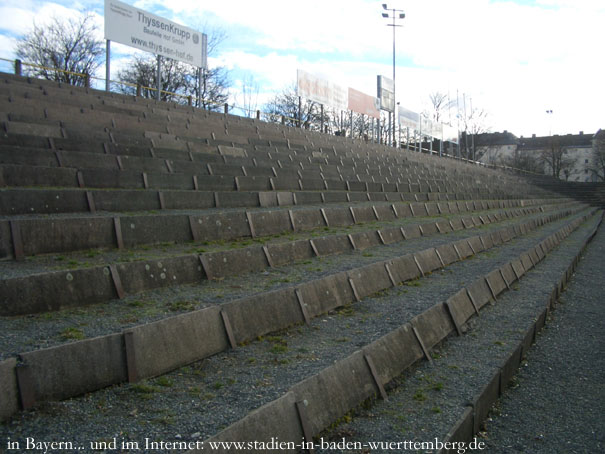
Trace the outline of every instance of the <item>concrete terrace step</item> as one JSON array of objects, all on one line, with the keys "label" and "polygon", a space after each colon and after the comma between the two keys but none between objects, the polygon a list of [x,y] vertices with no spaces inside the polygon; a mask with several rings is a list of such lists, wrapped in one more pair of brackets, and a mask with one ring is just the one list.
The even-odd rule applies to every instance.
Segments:
[{"label": "concrete terrace step", "polygon": [[441,194],[371,192],[319,191],[300,191],[292,192],[280,190],[270,191],[255,190],[239,191],[209,191],[199,190],[185,191],[165,190],[167,191],[112,189],[103,190],[67,189],[35,189],[8,189],[0,190],[0,211],[2,216],[9,216],[33,214],[51,214],[106,211],[111,212],[129,212],[163,210],[197,210],[211,208],[261,207],[322,204],[373,201],[374,202],[426,202],[464,200],[470,198],[481,200],[494,200],[499,194],[483,193],[464,194],[464,193]]},{"label": "concrete terrace step", "polygon": [[[170,389],[173,399],[178,399],[180,405],[186,405],[181,398],[189,395],[187,407],[188,411],[179,411],[178,416],[174,415],[167,427],[162,425],[160,421],[146,426],[142,429],[147,433],[151,432],[156,436],[161,434],[163,439],[169,439],[175,435],[171,432],[173,423],[188,433],[193,426],[201,430],[203,439],[216,433],[226,424],[234,422],[242,416],[242,411],[245,407],[250,411],[261,406],[264,402],[270,402],[303,378],[308,377],[326,367],[336,359],[341,359],[355,350],[359,345],[351,340],[363,338],[363,346],[378,338],[381,334],[372,330],[362,337],[360,329],[369,321],[368,316],[372,317],[372,313],[387,310],[392,314],[392,301],[408,301],[402,295],[402,287],[392,287],[393,283],[385,283],[387,294],[382,297],[365,297],[376,291],[363,288],[363,282],[351,274],[358,291],[364,290],[361,294],[359,303],[353,303],[351,316],[324,316],[312,322],[310,329],[302,327],[289,333],[273,336],[266,342],[255,342],[245,347],[221,354],[208,360],[204,365],[198,364],[169,375]],[[92,397],[92,406],[96,405],[97,399],[107,399],[114,403],[114,398],[109,396],[115,392],[123,398],[129,399],[128,408],[138,408],[143,418],[150,411],[156,411],[156,405],[161,405],[163,393],[155,388],[146,394],[153,394],[141,400],[137,398],[136,393],[128,393],[129,387],[120,387],[100,392]],[[385,333],[394,327],[409,320],[423,310],[417,304],[401,311],[400,316],[382,328],[381,332]],[[484,261],[477,262],[469,261],[448,265],[454,268],[461,266],[470,266],[476,269],[491,269],[491,262],[499,263],[488,253]],[[252,385],[257,395],[237,393],[237,398],[231,390],[236,391],[237,387],[236,383],[240,383],[244,386],[250,386],[244,376],[257,377],[256,385]],[[21,355],[28,360],[33,373],[40,367],[45,367],[41,361],[43,357],[41,351],[35,355]],[[312,350],[306,352],[311,354],[300,354],[305,343],[299,344],[297,339],[305,337],[305,333],[310,334],[315,340]],[[472,290],[478,303],[482,305],[492,298],[486,286],[483,290]],[[32,382],[38,396],[43,399],[52,380],[48,380],[44,390],[37,381]],[[550,233],[568,222],[559,221],[555,226],[540,228],[533,236],[545,228]],[[110,409],[112,423],[120,424],[120,412]],[[304,301],[309,307],[309,311],[314,306],[312,294],[304,293]],[[140,343],[144,339],[136,337],[135,344],[137,349],[153,348],[149,344]],[[268,377],[266,365],[281,358],[285,361],[271,367],[272,375]],[[425,301],[429,308],[440,298],[433,294]],[[260,320],[243,325],[238,321],[234,326],[238,327],[236,331],[252,326]],[[535,261],[539,261],[541,257],[529,258],[526,266],[524,258],[522,263],[527,267],[532,267]],[[145,363],[139,363],[140,379],[147,374]],[[308,400],[312,409],[319,396],[315,395],[309,395]],[[535,239],[519,243],[516,248],[527,248],[528,243],[535,244]],[[222,370],[228,364],[231,381],[225,382],[226,378]],[[201,396],[207,396],[201,400],[191,399],[190,393],[193,390]],[[30,416],[24,415],[25,420],[20,422],[21,427],[30,427],[31,433],[31,422],[26,421]],[[340,404],[334,407],[327,413],[331,416],[339,411],[343,408]],[[334,340],[334,332],[344,335],[347,340],[339,341]],[[157,349],[154,362],[159,365],[163,360]],[[500,246],[494,250],[511,249],[514,243]],[[327,340],[326,335],[333,340],[329,342],[316,343],[318,339]],[[423,337],[427,340],[425,327],[419,329]],[[85,435],[86,430],[79,424],[77,430],[83,430],[79,436]],[[334,346],[343,344],[347,347],[345,351]],[[62,374],[64,383],[73,379]],[[337,302],[335,308],[348,302],[342,300]],[[354,394],[357,390],[353,387],[345,392]],[[57,389],[53,392],[59,397],[63,391]],[[231,314],[229,318],[232,323],[238,319]],[[139,350],[140,358],[146,358],[143,350]],[[349,289],[349,300],[355,300],[354,296]],[[325,421],[323,417],[313,420],[317,423]],[[63,418],[71,418],[68,412],[63,414]],[[52,430],[47,424],[55,424],[49,421],[43,425]],[[451,283],[444,291],[448,290],[456,283]],[[384,363],[380,362],[376,365],[382,369]],[[8,425],[14,430],[15,425],[9,422]],[[47,430],[36,427],[36,432]],[[203,377],[194,371],[203,371]],[[60,419],[65,426],[67,419]],[[142,334],[135,331],[133,335],[138,336]],[[145,342],[150,342],[152,338],[145,338]],[[292,428],[280,426],[287,431]],[[544,233],[540,238],[544,238],[549,233]],[[215,391],[210,395],[210,391],[213,386]],[[224,338],[223,342],[228,344],[228,339]],[[165,378],[157,383],[167,382]],[[122,375],[122,380],[126,380],[126,375]],[[324,305],[319,311],[326,310]],[[121,356],[114,360],[121,361]],[[214,386],[215,382],[223,385]],[[152,380],[150,387],[156,382]],[[132,384],[133,390],[138,388]],[[44,416],[36,414],[36,418]],[[512,279],[516,276],[511,272]],[[334,397],[339,398],[341,393]],[[488,249],[492,247],[490,242]],[[442,265],[436,265],[438,269]],[[223,410],[219,411],[219,405]],[[68,423],[66,427],[72,426]],[[336,328],[335,323],[340,327]],[[254,357],[254,361],[249,360]],[[259,364],[255,366],[257,360]]]},{"label": "concrete terrace step", "polygon": [[[196,254],[176,255],[139,254],[126,256],[126,261],[121,263],[110,257],[109,266],[102,256],[83,268],[74,260],[65,260],[68,270],[50,271],[53,261],[43,260],[8,269],[12,278],[0,281],[3,297],[1,314],[6,315],[32,313],[107,301],[117,297],[122,298],[149,290],[230,277],[274,268],[279,269],[285,265],[355,251],[363,251],[383,245],[395,248],[401,241],[421,237],[429,237],[439,232],[438,225],[443,225],[443,234],[493,224],[493,229],[506,218],[512,219],[525,212],[520,210],[510,210],[502,214],[455,219],[450,223],[409,224],[398,228],[365,231],[361,230],[314,237],[290,242],[265,242],[264,245],[208,251],[196,249]],[[381,232],[393,234],[391,242],[380,242]],[[564,210],[565,214],[577,212],[579,207]],[[47,287],[45,294],[37,294],[37,289]],[[553,212],[550,216],[560,216],[560,212]],[[542,210],[530,210],[529,214],[538,212]],[[372,257],[377,249],[367,257]]]},{"label": "concrete terrace step", "polygon": [[[110,142],[95,142],[88,146],[80,149],[78,144],[65,150],[56,145],[59,139],[54,139],[50,145],[45,145],[46,138],[33,137],[36,142],[26,146],[19,146],[7,144],[10,138],[5,138],[5,143],[0,158],[4,164],[23,164],[54,167],[99,168],[108,168],[124,170],[134,166],[139,170],[166,172],[185,172],[190,173],[194,170],[203,174],[211,173],[208,165],[215,167],[214,174],[221,174],[220,168],[236,170],[231,175],[253,175],[259,171],[268,176],[279,176],[278,172],[290,170],[298,174],[299,178],[316,178],[349,180],[372,181],[383,183],[400,183],[410,178],[431,181],[444,185],[445,175],[431,175],[395,166],[384,167],[363,165],[343,168],[341,164],[316,164],[294,160],[291,155],[255,153],[256,157],[233,156],[227,152],[238,149],[219,147],[218,154],[198,151],[174,150],[134,145],[118,146]],[[489,188],[487,180],[478,181],[474,180],[471,185]],[[462,180],[455,183],[464,186],[470,186],[472,182]]]},{"label": "concrete terrace step", "polygon": [[[220,193],[214,193],[214,204],[210,203],[207,210],[172,211],[167,209],[152,213],[126,214],[117,212],[97,213],[89,216],[32,214],[25,216],[16,216],[0,221],[0,231],[6,232],[0,243],[0,258],[15,258],[21,261],[22,257],[45,253],[106,248],[122,249],[160,243],[231,241],[239,238],[278,235],[324,227],[346,227],[361,223],[418,217],[450,215],[485,210],[542,206],[548,208],[552,200],[499,200],[428,202],[363,202],[364,197],[357,203],[348,203],[344,193],[340,201],[331,194],[317,194],[313,200],[304,193],[276,193],[274,204],[267,194],[259,194],[259,202],[254,205],[276,206],[272,209],[246,210],[234,208],[227,211],[216,209],[224,205],[225,199]],[[330,201],[335,202],[319,208],[313,203],[321,205]],[[165,209],[170,198],[163,197]],[[565,206],[565,201],[557,201],[558,206]],[[115,207],[116,197],[109,197]],[[53,192],[41,192],[45,197]],[[90,200],[96,201],[90,193]]]},{"label": "concrete terrace step", "polygon": [[[278,428],[280,438],[301,437],[299,420],[307,410],[312,417],[311,434],[316,435],[401,371],[401,359],[422,357],[421,342],[429,349],[452,331],[465,329],[467,319],[534,267],[575,228],[584,231],[595,210],[564,197],[560,190],[523,176],[350,139],[178,105],[0,74],[0,256],[0,299],[4,315],[0,317],[0,419],[13,418],[0,427],[0,434],[15,440],[26,434],[44,440],[57,433],[78,442],[116,436],[170,440],[232,436],[241,440],[266,434],[265,428]],[[333,361],[346,365],[345,385],[334,379],[343,371]],[[402,336],[413,344],[392,345],[393,336]],[[439,303],[455,295],[449,307]],[[370,368],[377,378],[366,381]]]}]

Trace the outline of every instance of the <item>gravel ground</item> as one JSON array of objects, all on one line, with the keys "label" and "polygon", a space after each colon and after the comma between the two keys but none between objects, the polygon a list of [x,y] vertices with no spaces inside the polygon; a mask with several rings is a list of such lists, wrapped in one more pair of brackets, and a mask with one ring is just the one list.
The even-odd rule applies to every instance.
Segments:
[{"label": "gravel ground", "polygon": [[[406,322],[412,317],[451,295],[478,276],[510,260],[567,223],[570,219],[550,224],[530,234],[468,260],[454,264],[425,278],[386,291],[313,320],[310,327],[300,326],[257,340],[242,348],[225,352],[152,380],[115,386],[82,397],[60,402],[46,403],[36,410],[20,414],[0,427],[0,439],[10,436],[15,441],[30,436],[42,440],[73,441],[83,446],[89,446],[89,442],[115,439],[143,442],[145,437],[155,440],[202,440],[241,418],[250,411],[278,397],[294,384],[319,371]],[[456,359],[448,363],[458,368]],[[479,383],[482,376],[473,372]],[[384,439],[374,436],[366,439]]]},{"label": "gravel ground", "polygon": [[486,441],[490,453],[605,453],[605,324],[603,320],[603,277],[605,273],[605,228],[601,227],[586,251],[573,277],[533,348],[528,352],[526,362],[516,378],[517,386],[504,394],[500,401],[497,413],[487,425]]},{"label": "gravel ground", "polygon": [[[400,442],[408,440],[418,442],[432,441],[436,438],[443,441],[447,433],[462,415],[464,408],[491,378],[495,371],[518,344],[537,315],[545,306],[554,282],[558,280],[598,220],[594,218],[577,230],[539,264],[513,286],[513,290],[500,295],[497,304],[487,306],[481,311],[480,316],[469,321],[465,335],[458,337],[450,337],[432,352],[434,362],[433,366],[424,361],[394,380],[387,401],[378,400],[370,408],[360,408],[350,421],[323,435],[325,441],[339,442],[343,437],[349,442],[387,441]],[[366,444],[364,449],[358,450],[324,449],[320,453],[331,453],[390,452],[386,450],[369,450]],[[561,400],[561,394],[554,393],[553,414],[560,414],[568,403]],[[601,421],[603,413],[590,412],[588,418],[593,418],[592,428]],[[553,444],[547,452],[603,452],[598,450],[562,451]],[[584,287],[596,297],[598,291],[593,283]],[[515,439],[516,435],[513,431],[504,433],[507,440]],[[490,262],[481,273],[486,273],[495,268]],[[536,410],[543,415],[543,405],[536,403]],[[516,426],[521,429],[525,425],[519,421]],[[505,449],[497,452],[517,452]],[[415,452],[436,452],[429,450],[421,450]],[[542,383],[536,383],[537,388],[542,388]],[[539,452],[531,449],[522,452]],[[518,402],[521,408],[526,402]],[[599,249],[591,252],[599,254]],[[602,368],[595,368],[602,373]]]},{"label": "gravel ground", "polygon": [[478,228],[462,230],[443,235],[434,235],[338,255],[323,257],[288,266],[268,269],[260,273],[249,274],[218,281],[203,281],[197,284],[161,288],[139,294],[129,295],[124,299],[54,312],[15,317],[0,317],[0,360],[18,353],[61,344],[74,340],[74,336],[89,338],[121,331],[126,328],[164,318],[183,312],[223,303],[246,296],[306,281],[337,272],[436,246],[501,228],[544,215],[538,214],[513,218],[500,223],[489,224]]}]

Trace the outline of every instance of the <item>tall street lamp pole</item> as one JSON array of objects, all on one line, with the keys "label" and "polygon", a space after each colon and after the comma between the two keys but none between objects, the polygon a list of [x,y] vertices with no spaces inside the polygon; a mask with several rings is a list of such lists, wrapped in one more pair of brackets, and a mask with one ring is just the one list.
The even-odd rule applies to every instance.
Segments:
[{"label": "tall street lamp pole", "polygon": [[549,109],[545,111],[548,116],[549,120],[549,135],[552,136],[552,117],[553,111],[552,109]]},{"label": "tall street lamp pole", "polygon": [[[402,10],[397,9],[393,8],[388,8],[387,4],[383,2],[382,6],[384,11],[391,11],[391,15],[387,12],[383,12],[382,15],[383,18],[388,18],[392,17],[392,23],[386,25],[393,27],[393,89],[394,107],[396,104],[396,84],[395,80],[396,74],[396,55],[395,51],[396,47],[395,32],[396,27],[402,27],[402,25],[396,25],[396,19],[404,19],[405,15]],[[391,130],[391,144],[395,143],[395,111],[392,112],[393,120]],[[391,118],[391,113],[389,113],[389,118]]]}]

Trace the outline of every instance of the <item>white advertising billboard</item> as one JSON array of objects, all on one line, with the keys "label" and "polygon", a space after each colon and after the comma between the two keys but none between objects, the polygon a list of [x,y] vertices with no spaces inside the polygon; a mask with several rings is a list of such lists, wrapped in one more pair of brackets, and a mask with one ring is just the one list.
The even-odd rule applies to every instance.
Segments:
[{"label": "white advertising billboard", "polygon": [[327,80],[318,77],[299,69],[297,71],[297,85],[298,95],[316,102],[320,104],[327,105],[342,110],[348,110],[348,90],[337,85]]},{"label": "white advertising billboard", "polygon": [[132,6],[116,0],[105,0],[105,39],[123,44],[199,67],[206,67],[206,53],[207,39],[205,35],[192,29],[173,22]]},{"label": "white advertising billboard", "polygon": [[381,109],[390,112],[394,112],[395,108],[394,87],[394,81],[384,76],[378,75],[377,78],[377,96],[380,100],[381,104]]},{"label": "white advertising billboard", "polygon": [[379,103],[378,98],[370,96],[355,89],[349,88],[348,91],[348,108],[349,110],[376,118],[380,118]]},{"label": "white advertising billboard", "polygon": [[416,130],[418,129],[420,124],[419,121],[420,117],[418,113],[412,111],[405,108],[401,106],[398,106],[398,120],[400,126],[410,128]]}]

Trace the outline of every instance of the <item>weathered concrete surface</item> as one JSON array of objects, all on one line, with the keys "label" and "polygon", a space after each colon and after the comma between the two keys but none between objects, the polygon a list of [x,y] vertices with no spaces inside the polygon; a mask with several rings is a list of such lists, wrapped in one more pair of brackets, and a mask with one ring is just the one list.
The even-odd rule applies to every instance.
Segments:
[{"label": "weathered concrete surface", "polygon": [[156,288],[192,283],[202,281],[204,274],[197,255],[189,255],[188,256],[172,257],[167,257],[163,259],[144,262],[130,262],[117,265],[124,291],[128,294],[132,294]]},{"label": "weathered concrete surface", "polygon": [[355,223],[351,211],[347,208],[333,208],[325,211],[328,222],[329,227],[340,227],[354,225]]},{"label": "weathered concrete surface", "polygon": [[454,248],[452,244],[444,244],[446,245],[439,246],[436,250],[443,261],[443,264],[446,266],[457,261],[458,261],[458,257]]},{"label": "weathered concrete surface", "polygon": [[[143,244],[151,244],[163,242],[178,242],[180,243],[192,240],[191,228],[188,217],[183,215],[174,215],[168,216],[156,215],[154,216],[124,216],[120,217],[121,232],[125,248],[129,248]],[[108,219],[104,221],[110,223],[110,228],[113,229],[113,220]],[[112,235],[115,248],[115,234]]]},{"label": "weathered concrete surface", "polygon": [[295,231],[306,231],[321,227],[325,227],[326,224],[320,210],[312,210],[308,209],[304,210],[291,210],[291,216]]},{"label": "weathered concrete surface", "polygon": [[414,255],[417,259],[424,273],[431,272],[442,267],[441,263],[436,253],[434,248],[429,248],[416,253]]},{"label": "weathered concrete surface", "polygon": [[511,261],[511,266],[514,273],[517,278],[521,278],[525,273],[526,271],[521,260],[522,259],[515,259]]},{"label": "weathered concrete surface", "polygon": [[[93,248],[110,248],[115,247],[116,243],[112,218],[81,218],[69,219],[57,218],[45,220],[24,220],[18,221],[22,242],[23,250],[25,255],[33,255],[58,251],[83,250]],[[11,253],[10,232],[2,238],[9,243],[3,248]]]},{"label": "weathered concrete surface", "polygon": [[505,361],[502,364],[500,368],[500,389],[499,391],[501,395],[508,386],[513,377],[515,376],[521,363],[522,357],[522,346],[520,342],[518,345]]},{"label": "weathered concrete surface", "polygon": [[332,275],[305,283],[299,286],[299,289],[307,306],[309,315],[312,317],[325,313],[337,307],[343,306],[354,301],[355,297],[348,281],[348,277],[346,273],[342,272],[334,275]]},{"label": "weathered concrete surface", "polygon": [[361,250],[376,246],[383,244],[378,234],[376,231],[372,231],[368,232],[358,232],[349,235],[353,241],[355,249]]},{"label": "weathered concrete surface", "polygon": [[[303,437],[300,421],[296,409],[296,395],[291,391],[281,397],[251,412],[247,416],[205,441],[204,450],[191,450],[187,453],[201,453],[214,452],[222,454],[242,452],[236,449],[228,450],[223,449],[216,451],[211,450],[209,442],[217,442],[222,441],[226,442],[235,441],[250,442],[253,447],[254,442],[263,442],[266,446],[273,438],[277,438],[281,442],[293,442],[298,445]],[[280,452],[299,452],[297,451],[280,450]]]},{"label": "weathered concrete surface", "polygon": [[259,207],[260,204],[257,192],[215,192],[216,207],[221,208],[253,207]]},{"label": "weathered concrete surface", "polygon": [[[474,433],[474,412],[472,406],[467,406],[460,418],[446,436],[444,440],[451,443],[456,442],[462,442],[466,443],[473,438]],[[444,451],[444,453],[448,453],[448,451]]]},{"label": "weathered concrete surface", "polygon": [[306,192],[302,191],[294,193],[294,199],[296,205],[308,205],[319,204],[323,203],[322,194],[318,192]]},{"label": "weathered concrete surface", "polygon": [[377,219],[381,221],[391,221],[396,219],[396,217],[392,207],[381,205],[374,207],[375,211],[377,215]]},{"label": "weathered concrete surface", "polygon": [[297,401],[308,401],[307,411],[310,430],[313,435],[319,434],[323,429],[365,400],[376,393],[376,386],[361,351],[357,351],[348,357],[323,370],[319,373],[293,386],[291,390],[295,395]]},{"label": "weathered concrete surface", "polygon": [[165,191],[163,194],[165,204],[164,209],[199,209],[214,208],[214,196],[212,192],[192,191]]},{"label": "weathered concrete surface", "polygon": [[40,213],[45,214],[68,212],[88,212],[88,206],[85,192],[77,189],[70,190],[30,189],[0,189],[0,214],[5,215],[10,215]]},{"label": "weathered concrete surface", "polygon": [[117,294],[110,276],[109,267],[97,267],[95,268],[66,271],[61,271],[18,278],[0,280],[0,315],[4,316],[29,314],[57,310],[68,307],[75,307],[116,298]]},{"label": "weathered concrete surface", "polygon": [[412,319],[410,323],[417,328],[419,334],[426,348],[429,349],[438,344],[453,331],[455,327],[444,304],[436,304],[427,310]]},{"label": "weathered concrete surface", "polygon": [[489,288],[486,282],[484,277],[480,277],[474,281],[474,282],[467,286],[467,288],[471,295],[478,308],[481,309],[482,307],[493,299]]},{"label": "weathered concrete surface", "polygon": [[128,329],[133,336],[135,358],[134,362],[137,374],[139,379],[160,375],[174,369],[217,353],[224,350],[228,347],[228,342],[220,312],[220,308],[214,306]]},{"label": "weathered concrete surface", "polygon": [[435,223],[424,223],[420,225],[424,236],[434,235],[435,234],[439,233],[437,227]]},{"label": "weathered concrete surface", "polygon": [[520,255],[520,259],[524,269],[527,271],[533,268],[534,264],[528,253],[523,253]]},{"label": "weathered concrete surface", "polygon": [[468,238],[468,242],[469,242],[472,248],[472,249],[475,253],[479,253],[485,250],[483,244],[478,236],[473,236],[475,237]]},{"label": "weathered concrete surface", "polygon": [[220,212],[207,215],[196,215],[192,216],[193,220],[192,225],[196,230],[195,234],[202,242],[206,241],[227,240],[246,237],[251,237],[251,232],[245,212]]},{"label": "weathered concrete surface", "polygon": [[302,313],[293,288],[287,288],[240,299],[221,306],[223,310],[227,313],[237,342],[246,342],[268,333],[280,330],[288,326],[304,321]]},{"label": "weathered concrete surface", "polygon": [[252,224],[252,226],[256,236],[267,236],[292,231],[291,221],[288,212],[284,210],[276,210],[274,211],[253,211],[249,213]]},{"label": "weathered concrete surface", "polygon": [[500,269],[507,283],[510,285],[517,280],[516,274],[515,273],[512,267],[512,262],[509,262],[501,267]]},{"label": "weathered concrete surface", "polygon": [[353,281],[359,297],[363,298],[391,287],[392,284],[385,268],[384,263],[380,262],[362,267],[349,271],[348,275]]},{"label": "weathered concrete surface", "polygon": [[391,261],[390,268],[392,274],[396,282],[399,283],[418,278],[421,274],[415,262],[412,254],[410,254],[405,256],[396,258]]},{"label": "weathered concrete surface", "polygon": [[0,169],[0,174],[1,178],[7,186],[22,186],[77,187],[76,169],[62,168],[41,167],[18,165],[2,165]]},{"label": "weathered concrete surface", "polygon": [[26,353],[20,355],[24,363],[30,368],[31,372],[33,389],[36,400],[63,399],[99,389],[114,384],[126,381],[127,375],[123,338],[121,334],[113,334]]},{"label": "weathered concrete surface", "polygon": [[17,362],[16,358],[10,358],[0,362],[0,396],[2,397],[0,400],[0,422],[8,418],[19,410],[18,387],[16,377],[15,369]]},{"label": "weathered concrete surface", "polygon": [[365,223],[372,222],[377,220],[374,211],[372,207],[366,207],[352,207],[351,210],[353,212],[356,223]]},{"label": "weathered concrete surface", "polygon": [[337,254],[347,252],[353,249],[353,247],[346,235],[337,235],[335,236],[330,236],[326,237],[314,238],[312,241],[319,255],[319,256],[323,256]]},{"label": "weathered concrete surface", "polygon": [[381,236],[385,244],[390,244],[402,241],[404,240],[404,238],[400,227],[394,227],[392,228],[388,228],[379,230]]},{"label": "weathered concrete surface", "polygon": [[256,247],[248,247],[243,249],[239,249],[203,254],[204,263],[204,267],[209,279],[213,279],[245,273],[253,272],[267,268],[269,264],[261,246]]},{"label": "weathered concrete surface", "polygon": [[474,415],[474,433],[478,433],[481,427],[482,423],[487,417],[492,405],[499,399],[500,381],[500,371],[498,370],[492,377],[489,382],[475,398],[473,401]]},{"label": "weathered concrete surface", "polygon": [[490,285],[496,296],[498,295],[507,289],[506,284],[503,279],[499,269],[498,270],[494,270],[489,273],[486,277]]},{"label": "weathered concrete surface", "polygon": [[473,255],[473,251],[469,245],[467,239],[463,239],[455,243],[455,245],[460,254],[461,258],[464,259],[469,257]]},{"label": "weathered concrete surface", "polygon": [[[92,194],[97,211],[136,211],[157,210],[161,209],[160,201],[158,192],[153,190],[145,191],[126,190],[106,191],[94,190]],[[88,211],[88,207],[84,210],[78,211]]]},{"label": "weathered concrete surface", "polygon": [[308,240],[298,240],[298,241],[279,243],[269,243],[267,246],[272,262],[274,266],[280,266],[293,263],[298,261],[310,259],[314,257],[314,253]]},{"label": "weathered concrete surface", "polygon": [[447,302],[449,305],[452,316],[455,320],[458,326],[461,327],[476,313],[473,305],[467,293],[466,288],[463,288],[454,295],[448,298]]},{"label": "weathered concrete surface", "polygon": [[406,239],[411,239],[420,237],[422,234],[420,229],[418,225],[412,225],[408,226],[402,227],[403,233],[404,234]]},{"label": "weathered concrete surface", "polygon": [[364,348],[364,353],[370,355],[383,384],[389,383],[393,379],[399,375],[407,368],[424,356],[421,348],[416,340],[410,324],[405,324],[373,342]]}]

